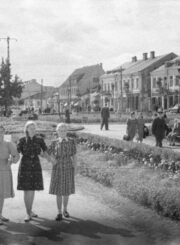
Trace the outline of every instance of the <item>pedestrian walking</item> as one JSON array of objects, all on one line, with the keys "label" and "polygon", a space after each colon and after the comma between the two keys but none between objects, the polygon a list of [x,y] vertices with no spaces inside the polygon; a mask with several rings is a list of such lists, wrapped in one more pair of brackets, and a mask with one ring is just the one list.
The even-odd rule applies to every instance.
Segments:
[{"label": "pedestrian walking", "polygon": [[131,112],[130,115],[130,117],[127,121],[127,126],[126,130],[127,136],[129,141],[133,141],[134,138],[137,131],[137,120],[135,116],[135,112]]},{"label": "pedestrian walking", "polygon": [[144,130],[145,124],[142,112],[140,112],[137,119],[137,142],[138,142],[142,143],[144,136]]},{"label": "pedestrian walking", "polygon": [[70,121],[70,113],[68,108],[66,108],[65,111],[65,123],[68,123],[69,125]]},{"label": "pedestrian walking", "polygon": [[109,124],[110,112],[108,107],[106,103],[105,105],[106,106],[102,108],[101,111],[101,129],[102,131],[104,124],[105,126],[105,130],[109,130]]},{"label": "pedestrian walking", "polygon": [[27,214],[24,220],[26,222],[30,221],[33,217],[37,217],[37,213],[36,215],[32,210],[33,203],[36,189],[37,190],[39,191],[44,189],[43,185],[43,181],[41,165],[40,164],[39,156],[43,151],[43,156],[47,158],[47,160],[53,162],[53,161],[47,153],[47,147],[42,136],[37,135],[36,132],[36,124],[32,121],[28,121],[25,125],[24,129],[25,135],[24,137],[20,138],[19,143],[18,141],[17,148],[18,152],[22,154],[22,158],[20,164],[18,174],[18,184],[17,189],[19,190],[23,190],[24,192],[24,200]]},{"label": "pedestrian walking", "polygon": [[3,222],[6,222],[10,220],[2,216],[2,212],[4,204],[4,199],[9,198],[13,198],[14,196],[13,183],[11,167],[11,163],[17,163],[17,162],[19,159],[19,155],[17,151],[16,147],[12,142],[8,142],[4,140],[5,129],[1,124],[0,127],[0,225],[3,225]]},{"label": "pedestrian walking", "polygon": [[152,127],[152,133],[155,137],[156,141],[156,146],[161,147],[162,147],[162,142],[165,136],[165,134],[167,127],[164,117],[162,109],[158,109],[158,117],[157,117],[153,120]]},{"label": "pedestrian walking", "polygon": [[[63,219],[63,215],[66,219],[67,218],[71,217],[67,209],[68,205],[69,197],[70,195],[75,193],[75,182],[74,178],[76,162],[76,148],[75,141],[72,139],[67,137],[67,125],[63,123],[59,123],[61,124],[58,124],[56,129],[58,136],[58,138],[52,142],[50,146],[48,151],[50,155],[54,157],[56,160],[56,165],[53,166],[49,193],[55,195],[56,195],[57,206],[58,210],[58,214],[56,218],[56,221],[60,221]],[[62,208],[62,203],[63,205],[63,211]]]}]

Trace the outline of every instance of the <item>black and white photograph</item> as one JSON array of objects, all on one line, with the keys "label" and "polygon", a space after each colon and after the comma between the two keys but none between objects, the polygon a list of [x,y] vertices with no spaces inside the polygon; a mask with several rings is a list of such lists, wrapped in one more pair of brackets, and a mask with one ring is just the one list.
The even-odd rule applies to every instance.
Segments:
[{"label": "black and white photograph", "polygon": [[120,245],[180,245],[180,27],[180,1],[175,0],[0,0],[0,245]]}]

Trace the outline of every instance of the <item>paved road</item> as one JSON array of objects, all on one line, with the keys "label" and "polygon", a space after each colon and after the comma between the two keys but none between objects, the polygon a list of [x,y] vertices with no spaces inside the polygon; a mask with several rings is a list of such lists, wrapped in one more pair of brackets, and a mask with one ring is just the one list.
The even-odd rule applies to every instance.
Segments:
[{"label": "paved road", "polygon": [[[84,125],[85,129],[82,131],[85,132],[100,135],[110,137],[110,138],[123,139],[123,137],[126,133],[126,125],[124,124],[110,124],[109,130],[107,131],[103,129],[104,130],[100,130],[100,128],[99,124],[86,124]],[[163,142],[163,146],[166,148],[171,149],[177,152],[180,152],[180,145],[178,144],[175,146],[169,146],[169,145],[166,139]],[[155,144],[155,140],[153,136],[149,136],[143,140],[143,143],[154,146]]]}]

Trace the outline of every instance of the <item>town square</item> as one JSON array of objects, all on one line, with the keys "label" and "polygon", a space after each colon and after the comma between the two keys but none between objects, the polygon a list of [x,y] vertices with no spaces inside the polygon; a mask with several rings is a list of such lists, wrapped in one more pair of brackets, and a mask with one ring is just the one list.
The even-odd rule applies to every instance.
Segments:
[{"label": "town square", "polygon": [[0,245],[36,245],[41,244],[54,245],[58,244],[67,245],[101,244],[126,245],[180,245],[180,62],[179,17],[180,3],[176,0],[159,0],[155,1],[141,0],[64,0],[2,0],[0,8],[0,139]]}]

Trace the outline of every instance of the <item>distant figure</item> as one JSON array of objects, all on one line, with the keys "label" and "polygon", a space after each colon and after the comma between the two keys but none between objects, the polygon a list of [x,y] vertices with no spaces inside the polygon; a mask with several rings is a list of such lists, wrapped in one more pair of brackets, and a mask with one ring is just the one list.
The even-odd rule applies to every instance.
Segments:
[{"label": "distant figure", "polygon": [[144,127],[145,125],[142,112],[140,112],[137,119],[137,133],[138,137],[137,135],[137,141],[141,143],[142,143],[144,136]]},{"label": "distant figure", "polygon": [[70,113],[68,108],[66,108],[65,111],[65,123],[68,123],[69,125],[70,121]]},{"label": "distant figure", "polygon": [[152,117],[153,120],[158,117],[158,116],[157,112],[155,112]]},{"label": "distant figure", "polygon": [[110,114],[109,109],[107,105],[108,104],[105,104],[105,108],[104,106],[101,110],[101,129],[102,131],[104,124],[105,126],[105,130],[109,130],[109,120]]},{"label": "distant figure", "polygon": [[152,133],[155,137],[156,141],[156,146],[161,147],[162,147],[162,142],[165,136],[165,132],[167,127],[166,124],[163,113],[162,109],[158,109],[158,117],[153,120],[152,127]]},{"label": "distant figure", "polygon": [[168,135],[168,138],[170,145],[174,146],[175,144],[175,142],[176,136],[180,136],[180,126],[178,120],[179,119],[174,119],[174,123],[173,127],[172,132],[171,131]]},{"label": "distant figure", "polygon": [[134,138],[137,130],[137,119],[135,117],[135,112],[131,112],[130,117],[127,121],[127,127],[126,131],[129,141],[133,141]]}]

